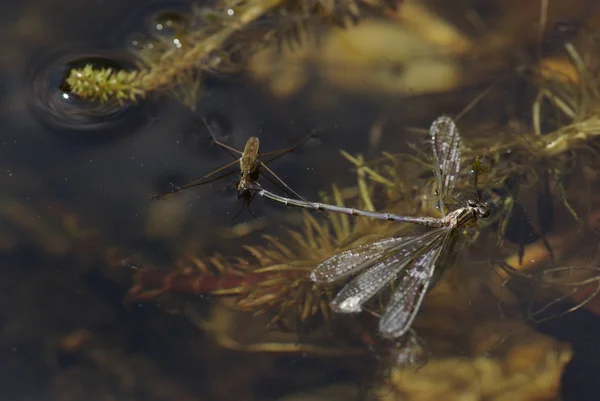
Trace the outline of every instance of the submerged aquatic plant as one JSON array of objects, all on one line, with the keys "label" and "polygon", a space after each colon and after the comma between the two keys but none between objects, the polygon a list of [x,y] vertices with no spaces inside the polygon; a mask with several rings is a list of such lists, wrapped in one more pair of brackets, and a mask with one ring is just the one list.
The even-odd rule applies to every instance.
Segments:
[{"label": "submerged aquatic plant", "polygon": [[66,80],[73,93],[84,98],[103,101],[110,99],[135,101],[154,91],[174,88],[182,83],[198,82],[198,76],[207,71],[230,71],[258,49],[274,41],[299,41],[304,31],[321,26],[345,26],[356,21],[366,13],[374,11],[380,13],[395,7],[396,0],[259,0],[255,1],[225,0],[212,7],[197,8],[189,18],[189,26],[176,30],[174,36],[168,40],[153,42],[151,52],[147,48],[139,53],[141,61],[139,69],[130,71],[99,68],[90,65],[72,70]]},{"label": "submerged aquatic plant", "polygon": [[[316,287],[309,277],[311,271],[323,260],[345,249],[390,235],[402,228],[377,221],[362,219],[352,223],[347,215],[332,215],[326,222],[320,222],[308,212],[304,210],[301,230],[289,229],[284,236],[263,236],[266,243],[262,245],[245,245],[248,256],[235,258],[219,256],[202,259],[192,256],[181,259],[176,268],[168,271],[151,268],[142,268],[136,273],[135,284],[129,293],[129,298],[136,301],[151,300],[167,293],[191,294],[231,298],[237,310],[270,317],[269,326],[277,325],[290,328],[303,326],[316,317],[327,323],[331,321],[330,304],[334,288],[324,286]],[[344,206],[343,192],[333,187],[332,198],[324,196],[324,200]]]}]

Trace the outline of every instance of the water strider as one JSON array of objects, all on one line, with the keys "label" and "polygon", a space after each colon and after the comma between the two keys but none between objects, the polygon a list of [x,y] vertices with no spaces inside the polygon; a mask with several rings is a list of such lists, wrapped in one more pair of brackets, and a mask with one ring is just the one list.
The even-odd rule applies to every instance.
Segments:
[{"label": "water strider", "polygon": [[379,324],[379,331],[385,338],[397,338],[406,334],[421,305],[424,295],[437,276],[436,267],[445,265],[454,248],[455,240],[461,228],[474,225],[478,220],[490,216],[490,206],[476,199],[467,198],[461,201],[463,206],[446,214],[444,203],[452,194],[460,169],[460,135],[454,122],[450,117],[442,116],[435,120],[430,129],[434,166],[434,173],[441,217],[415,217],[360,210],[319,203],[290,199],[272,193],[253,183],[249,188],[260,196],[286,205],[386,220],[422,225],[435,228],[421,235],[386,238],[373,243],[359,246],[337,254],[320,263],[311,274],[311,279],[318,283],[330,283],[338,281],[356,273],[360,273],[340,290],[330,305],[337,313],[356,313],[361,311],[364,304],[395,279],[395,288],[383,311]]},{"label": "water strider", "polygon": [[[266,165],[267,164],[292,151],[301,145],[313,135],[311,134],[305,137],[299,142],[292,147],[264,153],[259,153],[260,142],[258,137],[249,137],[242,152],[228,145],[217,140],[213,134],[207,122],[203,120],[215,144],[219,146],[225,150],[235,158],[235,160],[213,171],[206,175],[195,180],[190,183],[152,197],[152,199],[158,199],[164,196],[178,192],[188,188],[209,183],[234,173],[237,170],[209,179],[219,173],[239,163],[241,177],[236,185],[238,193],[238,199],[243,199],[246,206],[250,204],[256,193],[250,189],[255,185],[259,177],[261,168],[268,172],[274,178],[276,185],[282,186],[284,190],[303,200],[303,198],[294,191]],[[277,154],[266,162],[261,161],[260,158],[268,155]]]}]

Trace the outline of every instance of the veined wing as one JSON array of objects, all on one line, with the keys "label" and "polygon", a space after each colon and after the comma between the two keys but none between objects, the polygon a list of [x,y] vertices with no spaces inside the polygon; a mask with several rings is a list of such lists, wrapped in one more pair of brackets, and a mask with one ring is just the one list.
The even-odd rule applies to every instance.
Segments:
[{"label": "veined wing", "polygon": [[366,270],[351,281],[337,294],[331,304],[332,309],[338,313],[354,313],[362,311],[362,305],[376,294],[396,277],[400,272],[432,247],[437,247],[437,242],[443,238],[449,228],[440,228],[418,237],[414,237],[402,244],[387,252],[378,259],[373,261]]},{"label": "veined wing", "polygon": [[397,237],[393,238],[388,238],[368,244],[361,245],[337,254],[320,263],[310,275],[312,282],[327,283],[334,282],[344,278],[371,265],[381,258],[386,252],[396,247],[412,241],[415,237]]},{"label": "veined wing", "polygon": [[384,310],[382,317],[379,322],[379,330],[382,335],[387,338],[398,338],[405,334],[410,327],[417,313],[432,280],[436,265],[443,249],[447,238],[451,235],[451,230],[448,230],[442,234],[439,242],[425,253],[418,257],[410,268],[405,269],[403,275]]},{"label": "veined wing", "polygon": [[443,199],[452,193],[454,187],[459,173],[461,157],[460,152],[460,135],[454,122],[449,116],[443,116],[436,119],[432,124],[430,130],[430,137],[431,137],[435,179],[438,196],[440,197],[442,214],[444,214]]}]

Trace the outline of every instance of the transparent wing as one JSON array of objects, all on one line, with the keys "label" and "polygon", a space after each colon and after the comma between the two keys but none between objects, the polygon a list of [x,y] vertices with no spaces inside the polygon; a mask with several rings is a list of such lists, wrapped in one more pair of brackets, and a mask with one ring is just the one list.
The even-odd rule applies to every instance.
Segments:
[{"label": "transparent wing", "polygon": [[331,304],[332,309],[338,313],[354,313],[362,311],[362,305],[376,294],[389,283],[405,268],[409,265],[424,252],[433,247],[440,247],[435,243],[442,239],[444,234],[449,229],[443,228],[444,229],[434,230],[422,236],[416,237],[395,248],[393,251],[386,254],[379,259],[372,262],[368,269],[359,275],[346,285],[342,289],[336,296]]},{"label": "transparent wing", "polygon": [[416,259],[411,267],[404,270],[403,276],[385,308],[379,323],[379,330],[382,335],[387,338],[398,338],[405,334],[410,327],[418,311],[431,282],[437,262],[444,247],[443,245],[450,234],[449,230],[434,247],[430,248],[427,252]]},{"label": "transparent wing", "polygon": [[447,116],[441,116],[432,123],[430,130],[430,135],[432,143],[432,149],[436,187],[443,207],[443,200],[446,196],[451,194],[455,185],[458,175],[460,167],[460,136],[457,128],[453,120]]},{"label": "transparent wing", "polygon": [[333,256],[320,263],[310,275],[311,281],[316,282],[331,283],[344,278],[374,263],[384,255],[388,251],[409,241],[413,240],[413,237],[398,237],[394,238],[388,238],[372,243],[359,246],[340,253]]}]

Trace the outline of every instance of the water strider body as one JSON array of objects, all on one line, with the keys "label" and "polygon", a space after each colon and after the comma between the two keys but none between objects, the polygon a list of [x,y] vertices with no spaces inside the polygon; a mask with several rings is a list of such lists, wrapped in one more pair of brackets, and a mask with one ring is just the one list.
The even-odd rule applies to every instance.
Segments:
[{"label": "water strider body", "polygon": [[448,117],[442,116],[434,121],[430,130],[436,187],[442,217],[417,217],[367,211],[326,204],[286,198],[268,191],[253,183],[249,188],[260,196],[286,205],[385,220],[422,225],[435,228],[421,235],[389,238],[350,249],[330,257],[318,265],[310,276],[315,283],[334,283],[353,275],[358,274],[338,292],[331,304],[332,309],[339,313],[356,313],[361,311],[365,303],[394,281],[396,285],[384,309],[379,324],[379,331],[385,338],[399,338],[407,333],[419,309],[425,294],[437,277],[436,269],[448,263],[449,256],[453,253],[457,233],[463,228],[471,226],[490,215],[490,206],[475,199],[462,199],[460,207],[446,214],[444,202],[451,196],[460,171],[460,136],[454,121]]},{"label": "water strider body", "polygon": [[250,203],[254,195],[254,193],[247,188],[258,180],[260,173],[259,169],[261,165],[259,158],[259,148],[260,142],[258,137],[250,137],[247,141],[241,156],[239,160],[241,176],[237,185],[238,199],[243,199],[246,203]]}]

